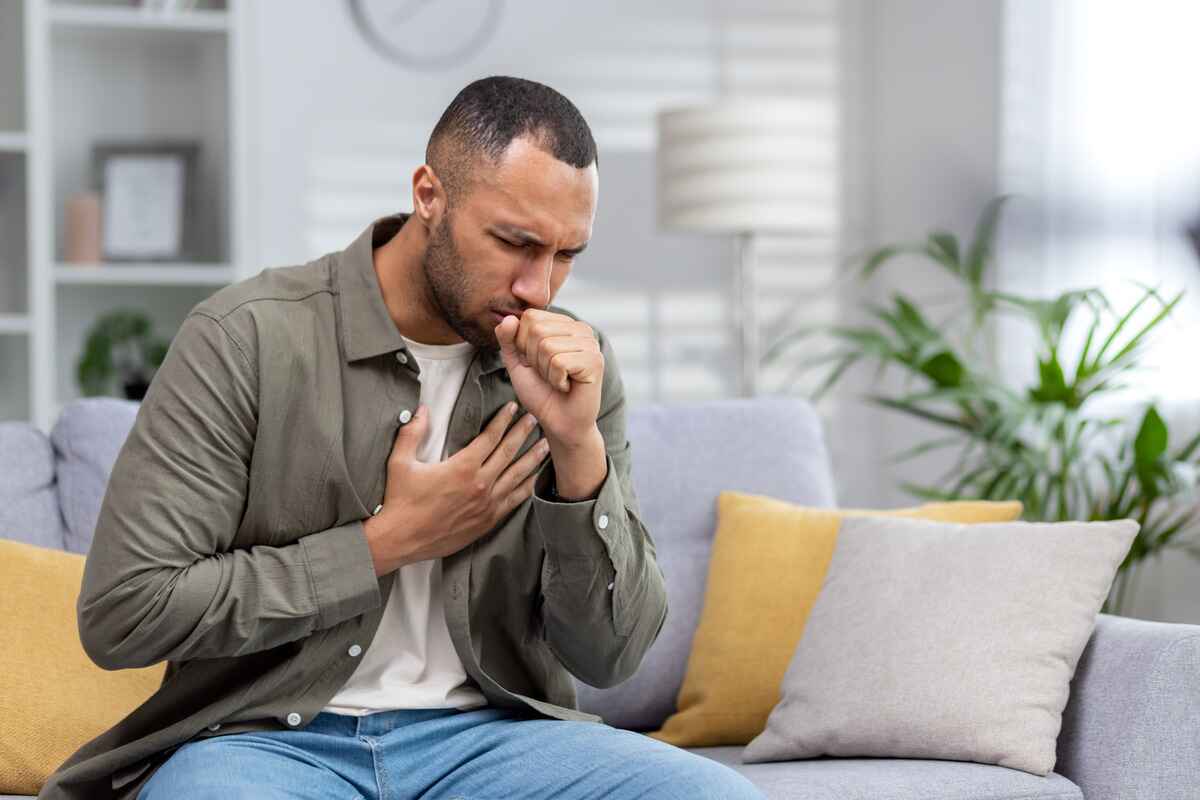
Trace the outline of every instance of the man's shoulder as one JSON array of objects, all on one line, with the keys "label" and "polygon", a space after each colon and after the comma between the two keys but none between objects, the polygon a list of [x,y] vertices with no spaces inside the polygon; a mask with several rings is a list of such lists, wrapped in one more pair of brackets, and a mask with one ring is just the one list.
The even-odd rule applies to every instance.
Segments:
[{"label": "man's shoulder", "polygon": [[333,291],[331,276],[331,263],[336,254],[331,253],[301,264],[265,268],[255,275],[224,286],[196,305],[192,311],[201,312],[221,320],[244,309],[251,313],[283,307],[290,303],[300,302],[321,294],[331,295]]},{"label": "man's shoulder", "polygon": [[199,314],[212,318],[245,349],[257,349],[262,335],[276,334],[286,342],[301,328],[324,327],[323,323],[332,323],[334,295],[332,264],[337,253],[331,253],[302,264],[265,268],[255,275],[224,286],[191,308],[189,315]]}]

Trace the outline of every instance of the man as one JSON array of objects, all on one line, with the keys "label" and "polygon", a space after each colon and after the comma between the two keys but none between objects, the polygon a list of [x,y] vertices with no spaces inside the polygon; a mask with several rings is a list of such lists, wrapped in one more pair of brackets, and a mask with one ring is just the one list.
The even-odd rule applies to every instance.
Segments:
[{"label": "man", "polygon": [[623,386],[608,338],[552,301],[591,236],[598,191],[598,161],[591,131],[573,104],[548,86],[494,76],[464,87],[438,121],[412,182],[413,212],[374,220],[347,248],[302,265],[270,269],[220,291],[191,309],[152,383],[110,474],[78,603],[81,639],[90,657],[107,670],[169,662],[161,689],[117,725],[71,755],[39,797],[199,800],[203,798],[762,797],[749,781],[727,766],[630,731],[616,729],[577,708],[571,674],[596,687],[614,686],[632,675],[667,617],[664,581],[631,484]]}]

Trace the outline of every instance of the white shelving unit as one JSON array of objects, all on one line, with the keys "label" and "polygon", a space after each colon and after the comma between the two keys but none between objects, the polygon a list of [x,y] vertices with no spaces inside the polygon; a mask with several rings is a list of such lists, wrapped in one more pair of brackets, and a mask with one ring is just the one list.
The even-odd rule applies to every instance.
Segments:
[{"label": "white shelving unit", "polygon": [[0,0],[0,420],[13,418],[29,419],[31,415],[30,387],[32,382],[30,347],[32,323],[29,299],[30,285],[28,216],[29,212],[29,140],[27,124],[25,73],[25,14],[20,0]]},{"label": "white shelving unit", "polygon": [[[25,419],[48,432],[63,406],[81,394],[74,374],[89,326],[102,314],[120,308],[146,312],[158,337],[171,338],[189,309],[222,286],[258,272],[249,261],[246,173],[247,118],[244,59],[245,0],[206,0],[193,10],[169,13],[142,8],[137,0],[0,0],[0,420]],[[191,140],[201,145],[195,171],[197,205],[188,220],[199,252],[191,262],[78,264],[65,261],[65,205],[72,193],[92,188],[91,148],[96,141]]]}]

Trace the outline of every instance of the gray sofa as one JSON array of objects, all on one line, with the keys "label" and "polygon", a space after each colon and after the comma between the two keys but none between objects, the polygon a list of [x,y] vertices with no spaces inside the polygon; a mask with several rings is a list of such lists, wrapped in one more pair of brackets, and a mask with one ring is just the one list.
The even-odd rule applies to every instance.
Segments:
[{"label": "gray sofa", "polygon": [[[745,774],[772,799],[871,800],[1035,800],[1197,800],[1200,796],[1200,626],[1162,624],[1101,615],[1075,676],[1059,742],[1057,772],[1044,778],[1000,767],[949,761],[884,759],[827,759],[751,764],[740,763],[741,746],[695,748],[695,752],[727,764]],[[762,397],[630,409],[628,436],[633,445],[635,487],[668,584],[670,610],[663,629],[634,678],[603,691],[577,681],[580,708],[602,715],[608,724],[639,731],[655,730],[673,709],[700,610],[715,519],[715,499],[721,488],[760,493],[808,505],[829,506],[836,502],[829,461],[819,421],[809,406],[796,398]],[[86,554],[112,464],[132,424],[138,404],[113,398],[86,398],[67,405],[48,437],[26,423],[0,422],[0,535]]]}]

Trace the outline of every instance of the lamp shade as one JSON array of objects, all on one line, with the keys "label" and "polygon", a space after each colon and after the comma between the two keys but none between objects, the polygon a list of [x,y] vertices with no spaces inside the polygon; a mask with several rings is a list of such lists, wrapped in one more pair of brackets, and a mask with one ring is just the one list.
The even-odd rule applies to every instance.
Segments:
[{"label": "lamp shade", "polygon": [[721,233],[745,232],[760,233],[832,232],[837,225],[838,213],[836,110],[831,101],[757,98],[725,98],[704,106],[663,110],[657,113],[657,155],[658,223],[661,228]]}]

